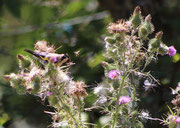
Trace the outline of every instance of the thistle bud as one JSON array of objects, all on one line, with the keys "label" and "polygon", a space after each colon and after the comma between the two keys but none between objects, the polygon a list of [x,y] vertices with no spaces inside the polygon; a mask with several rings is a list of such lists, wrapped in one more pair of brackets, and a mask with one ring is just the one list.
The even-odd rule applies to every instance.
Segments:
[{"label": "thistle bud", "polygon": [[137,6],[134,11],[133,14],[130,19],[132,25],[135,30],[140,24],[141,24],[142,20],[141,10],[139,6]]},{"label": "thistle bud", "polygon": [[139,31],[138,33],[141,38],[146,39],[148,35],[152,33],[154,31],[154,27],[151,22],[151,15],[148,15],[147,17],[146,15],[145,22],[140,26]]},{"label": "thistle bud", "polygon": [[120,33],[122,34],[115,34],[114,37],[117,43],[118,42],[123,42],[125,38],[125,33]]},{"label": "thistle bud", "polygon": [[151,33],[154,31],[154,27],[152,23],[151,24],[151,20],[152,18],[150,14],[149,15],[145,17],[145,23],[147,24],[146,29],[147,27],[148,33],[152,34]]},{"label": "thistle bud", "polygon": [[19,54],[18,56],[17,54],[17,57],[19,61],[19,67],[22,68],[28,68],[31,64],[31,62],[29,58],[25,57],[24,56]]},{"label": "thistle bud", "polygon": [[108,42],[110,44],[115,44],[116,42],[115,38],[113,37],[106,37],[105,40],[105,42]]},{"label": "thistle bud", "polygon": [[4,79],[9,80],[11,79],[10,75],[4,75],[4,77],[3,75]]},{"label": "thistle bud", "polygon": [[33,90],[30,92],[34,94],[38,93],[38,92],[40,88],[40,77],[35,77],[32,83],[33,83]]},{"label": "thistle bud", "polygon": [[49,96],[48,95],[48,100],[50,105],[53,106],[59,105],[58,104],[58,99],[53,95]]},{"label": "thistle bud", "polygon": [[149,51],[153,52],[157,51],[160,46],[160,45],[162,41],[161,40],[163,32],[162,34],[162,32],[158,32],[155,37],[156,38],[151,39],[149,43]]},{"label": "thistle bud", "polygon": [[157,35],[155,37],[160,40],[162,39],[163,32],[161,31],[155,34]]},{"label": "thistle bud", "polygon": [[161,43],[159,49],[158,50],[158,54],[164,55],[167,54],[169,48],[165,45],[166,44]]},{"label": "thistle bud", "polygon": [[25,89],[24,85],[21,84],[16,87],[16,92],[19,94],[25,94],[26,92],[26,87]]},{"label": "thistle bud", "polygon": [[[16,89],[16,92],[19,94],[23,94],[27,91],[26,90],[23,84],[24,84],[24,81],[22,77],[17,75],[13,73],[11,74],[10,74],[8,78],[10,81],[10,86]],[[6,79],[7,77],[9,75],[6,75]]]}]

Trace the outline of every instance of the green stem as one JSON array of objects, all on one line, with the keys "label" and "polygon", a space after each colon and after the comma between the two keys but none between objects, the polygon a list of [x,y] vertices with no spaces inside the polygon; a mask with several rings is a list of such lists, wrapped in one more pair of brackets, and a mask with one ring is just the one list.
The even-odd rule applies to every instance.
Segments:
[{"label": "green stem", "polygon": [[76,120],[72,114],[66,106],[62,99],[59,97],[60,95],[56,90],[52,90],[56,93],[56,96],[58,100],[58,102],[59,100],[62,105],[64,109],[70,116],[76,124],[77,126]]},{"label": "green stem", "polygon": [[78,105],[79,115],[80,126],[82,126],[81,118],[81,114],[82,110],[81,107],[82,109],[80,97],[78,95],[77,97],[78,101]]},{"label": "green stem", "polygon": [[145,63],[145,64],[142,70],[141,71],[142,73],[150,62],[152,56],[153,58],[154,53],[151,53],[146,62]]},{"label": "green stem", "polygon": [[122,81],[120,85],[120,87],[117,93],[116,105],[115,109],[115,113],[113,113],[114,115],[113,123],[112,124],[112,128],[115,128],[117,123],[118,115],[118,113],[120,105],[118,104],[121,93],[122,88],[124,84],[125,78],[127,77],[123,77]]}]

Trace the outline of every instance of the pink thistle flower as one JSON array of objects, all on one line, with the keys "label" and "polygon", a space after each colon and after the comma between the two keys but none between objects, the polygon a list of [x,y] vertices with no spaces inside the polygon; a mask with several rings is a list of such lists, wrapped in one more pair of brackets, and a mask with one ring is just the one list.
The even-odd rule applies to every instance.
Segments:
[{"label": "pink thistle flower", "polygon": [[47,91],[46,94],[46,96],[51,96],[53,93],[49,91]]},{"label": "pink thistle flower", "polygon": [[131,100],[132,99],[128,96],[121,96],[119,99],[119,105],[129,103]]},{"label": "pink thistle flower", "polygon": [[121,78],[121,74],[123,74],[118,70],[111,70],[110,72],[109,70],[108,77],[111,79],[120,79]]},{"label": "pink thistle flower", "polygon": [[176,48],[175,50],[174,46],[170,46],[168,52],[166,53],[170,56],[174,56],[176,53]]},{"label": "pink thistle flower", "polygon": [[56,56],[52,57],[50,59],[51,62],[56,63],[58,60]]},{"label": "pink thistle flower", "polygon": [[180,123],[180,117],[179,115],[176,119],[176,123]]},{"label": "pink thistle flower", "polygon": [[174,122],[176,118],[175,116],[171,115],[169,115],[167,119],[168,120],[171,122]]}]

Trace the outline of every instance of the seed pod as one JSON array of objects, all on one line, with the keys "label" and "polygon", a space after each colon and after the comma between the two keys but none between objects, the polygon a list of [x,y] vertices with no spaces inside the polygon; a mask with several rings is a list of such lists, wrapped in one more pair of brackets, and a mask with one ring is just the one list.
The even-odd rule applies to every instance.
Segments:
[{"label": "seed pod", "polygon": [[142,20],[141,10],[139,6],[137,6],[134,11],[133,14],[130,19],[132,25],[135,30],[140,24],[141,24]]}]

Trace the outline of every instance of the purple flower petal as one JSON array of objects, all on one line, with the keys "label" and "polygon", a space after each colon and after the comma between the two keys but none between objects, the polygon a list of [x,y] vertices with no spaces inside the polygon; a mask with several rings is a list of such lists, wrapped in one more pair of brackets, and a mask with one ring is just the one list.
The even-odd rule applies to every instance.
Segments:
[{"label": "purple flower petal", "polygon": [[51,62],[56,63],[58,61],[57,57],[51,57],[50,60]]},{"label": "purple flower petal", "polygon": [[119,105],[129,103],[131,100],[132,99],[128,96],[121,96],[119,99]]},{"label": "purple flower petal", "polygon": [[120,79],[121,78],[121,74],[123,74],[118,70],[111,70],[110,72],[109,70],[108,77],[111,79]]},{"label": "purple flower petal", "polygon": [[46,92],[46,96],[51,96],[52,94],[52,92],[48,91]]},{"label": "purple flower petal", "polygon": [[176,119],[176,123],[180,123],[180,117],[179,115]]},{"label": "purple flower petal", "polygon": [[174,46],[170,46],[167,54],[170,56],[174,56],[176,53],[176,48],[175,50]]}]

